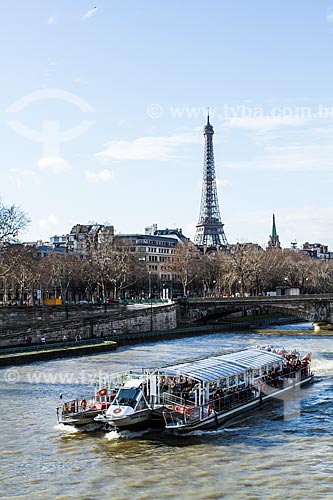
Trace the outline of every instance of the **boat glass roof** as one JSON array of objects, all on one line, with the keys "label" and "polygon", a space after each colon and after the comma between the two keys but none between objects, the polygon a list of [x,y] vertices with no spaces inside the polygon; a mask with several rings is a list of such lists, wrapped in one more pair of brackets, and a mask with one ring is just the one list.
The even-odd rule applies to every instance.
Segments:
[{"label": "boat glass roof", "polygon": [[254,349],[249,349],[243,351],[217,356],[179,364],[172,365],[162,368],[165,374],[171,373],[201,380],[206,382],[213,381],[241,373],[249,369],[255,369],[282,361],[282,356],[272,352]]}]

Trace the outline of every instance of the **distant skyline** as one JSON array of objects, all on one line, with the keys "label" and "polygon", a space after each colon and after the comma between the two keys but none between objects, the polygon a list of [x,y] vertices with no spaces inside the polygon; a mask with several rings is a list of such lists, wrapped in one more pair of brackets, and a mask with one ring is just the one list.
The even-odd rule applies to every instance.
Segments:
[{"label": "distant skyline", "polygon": [[14,0],[5,4],[0,23],[2,74],[2,91],[0,95],[1,170],[0,197],[3,203],[19,205],[32,219],[29,229],[18,236],[24,241],[47,240],[54,235],[66,234],[74,224],[92,222],[113,224],[116,233],[141,233],[155,222],[159,228],[182,228],[184,234],[193,240],[200,209],[203,156],[203,131],[209,106],[211,123],[214,128],[214,152],[220,210],[228,243],[250,241],[266,247],[271,230],[273,212],[282,248],[297,240],[299,247],[306,241],[325,243],[333,250],[332,170],[333,166],[333,100],[332,91],[333,1],[287,0],[272,3],[265,0],[211,0],[208,6],[198,1],[141,2],[104,0],[73,2],[66,0]]}]

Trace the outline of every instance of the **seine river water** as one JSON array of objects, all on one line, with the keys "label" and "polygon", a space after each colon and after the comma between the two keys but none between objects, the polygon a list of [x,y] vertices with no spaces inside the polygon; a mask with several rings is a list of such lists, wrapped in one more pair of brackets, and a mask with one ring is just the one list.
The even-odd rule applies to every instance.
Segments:
[{"label": "seine river water", "polygon": [[[113,500],[206,499],[333,499],[333,342],[332,337],[315,336],[312,331],[293,335],[242,333],[211,334],[122,347],[115,352],[99,355],[37,363],[20,367],[0,370],[1,466],[1,483],[0,498],[5,499]],[[60,392],[65,400],[74,397],[83,397],[92,391],[88,382],[96,376],[129,368],[157,366],[169,362],[218,353],[232,349],[252,347],[258,345],[269,345],[313,353],[313,370],[317,378],[316,383],[300,391],[300,397],[259,409],[229,424],[228,428],[190,434],[182,438],[158,431],[114,433],[92,430],[84,434],[56,423],[56,411]]]}]

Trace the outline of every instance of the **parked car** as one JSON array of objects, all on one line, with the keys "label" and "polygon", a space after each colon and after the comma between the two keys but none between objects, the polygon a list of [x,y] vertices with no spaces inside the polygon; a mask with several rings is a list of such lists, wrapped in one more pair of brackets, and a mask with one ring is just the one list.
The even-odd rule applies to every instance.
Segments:
[{"label": "parked car", "polygon": [[118,299],[106,298],[105,301],[106,304],[119,304],[119,300]]}]

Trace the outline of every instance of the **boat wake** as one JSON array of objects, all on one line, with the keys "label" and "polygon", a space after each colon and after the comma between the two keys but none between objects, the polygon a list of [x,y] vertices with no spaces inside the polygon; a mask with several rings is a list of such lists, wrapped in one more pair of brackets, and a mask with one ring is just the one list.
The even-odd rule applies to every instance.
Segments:
[{"label": "boat wake", "polygon": [[204,436],[207,435],[207,436],[214,435],[222,435],[225,431],[225,429],[221,427],[222,428],[220,428],[213,430],[195,430],[182,435],[182,437]]},{"label": "boat wake", "polygon": [[325,357],[317,357],[313,360],[312,364],[313,372],[314,370],[316,376],[331,376],[333,373],[333,361],[332,359],[328,359]]},{"label": "boat wake", "polygon": [[211,436],[222,435],[225,433],[241,432],[250,427],[247,426],[243,426],[245,427],[221,427],[217,429],[207,430],[196,430],[182,435],[182,437],[201,436],[206,436],[204,435]]},{"label": "boat wake", "polygon": [[234,427],[224,428],[224,431],[227,432],[231,433],[234,432],[241,432],[247,429],[251,429],[250,428],[249,426],[246,426],[242,427]]},{"label": "boat wake", "polygon": [[64,434],[75,434],[79,432],[79,431],[76,427],[69,425],[65,425],[61,423],[54,425],[54,429],[59,431],[63,433]]},{"label": "boat wake", "polygon": [[120,439],[125,439],[129,440],[132,439],[136,439],[152,431],[149,429],[144,429],[146,430],[136,431],[131,431],[127,430],[119,431],[112,431],[108,432],[105,436],[106,439],[110,441]]},{"label": "boat wake", "polygon": [[117,431],[111,431],[104,435],[104,437],[109,441],[111,441],[115,440],[120,439],[121,436],[120,435]]}]

